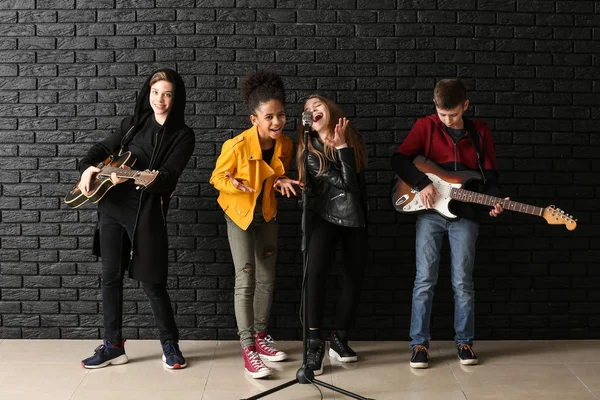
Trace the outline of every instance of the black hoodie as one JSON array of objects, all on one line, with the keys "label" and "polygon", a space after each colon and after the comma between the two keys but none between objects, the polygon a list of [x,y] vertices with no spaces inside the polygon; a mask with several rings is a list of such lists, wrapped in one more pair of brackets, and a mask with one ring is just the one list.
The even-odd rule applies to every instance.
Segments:
[{"label": "black hoodie", "polygon": [[[185,87],[182,79],[178,73],[169,69],[162,69],[153,72],[143,85],[138,95],[134,116],[123,119],[113,135],[93,146],[79,164],[80,173],[90,166],[96,165],[112,154],[116,154],[125,149],[153,113],[149,100],[151,77],[157,72],[165,72],[173,82],[173,99],[165,123],[158,133],[149,169],[159,171],[158,175],[152,184],[141,192],[139,206],[136,214],[132,248],[130,253],[129,274],[132,278],[151,283],[166,283],[168,264],[168,248],[166,226],[166,218],[170,199],[180,175],[187,164],[194,150],[195,140],[194,132],[184,123],[184,114],[186,99]],[[95,239],[94,254],[100,256],[98,243]],[[124,249],[128,254],[131,249]]]}]

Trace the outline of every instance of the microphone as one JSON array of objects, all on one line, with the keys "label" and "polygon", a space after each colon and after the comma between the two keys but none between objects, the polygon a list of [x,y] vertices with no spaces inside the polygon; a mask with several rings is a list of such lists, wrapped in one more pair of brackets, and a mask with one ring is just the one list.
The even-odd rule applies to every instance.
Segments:
[{"label": "microphone", "polygon": [[305,129],[310,128],[311,124],[312,126],[313,118],[313,113],[309,111],[306,111],[302,113],[302,124],[304,125]]}]

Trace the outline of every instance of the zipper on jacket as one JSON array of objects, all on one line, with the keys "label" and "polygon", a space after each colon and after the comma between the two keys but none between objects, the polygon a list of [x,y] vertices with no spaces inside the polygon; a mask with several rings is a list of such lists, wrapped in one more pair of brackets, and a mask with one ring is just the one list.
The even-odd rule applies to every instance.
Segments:
[{"label": "zipper on jacket", "polygon": [[[134,241],[136,234],[137,226],[141,209],[144,190],[145,190],[145,186],[141,188],[140,199],[138,205],[138,211],[137,209],[136,217],[132,234],[131,242],[131,246],[130,257],[128,264],[128,270],[130,262],[133,258],[134,252]],[[152,165],[154,161],[155,155],[157,151],[160,146],[160,142],[158,142],[158,138],[159,134],[163,129],[156,132],[155,141],[156,145],[153,151],[148,169],[152,171]],[[163,133],[160,138],[162,142]],[[162,205],[161,207],[161,214],[162,212]],[[162,202],[162,196],[161,199]]]},{"label": "zipper on jacket", "polygon": [[455,170],[453,171],[457,171],[457,144],[455,141],[453,145],[454,151],[454,164]]},{"label": "zipper on jacket", "polygon": [[166,225],[166,218],[164,214],[164,207],[163,209],[164,204],[162,196],[160,196],[161,212],[161,213],[163,220],[163,224]]},{"label": "zipper on jacket", "polygon": [[345,196],[345,193],[341,193],[337,195],[330,199],[330,201],[334,200],[340,197]]}]

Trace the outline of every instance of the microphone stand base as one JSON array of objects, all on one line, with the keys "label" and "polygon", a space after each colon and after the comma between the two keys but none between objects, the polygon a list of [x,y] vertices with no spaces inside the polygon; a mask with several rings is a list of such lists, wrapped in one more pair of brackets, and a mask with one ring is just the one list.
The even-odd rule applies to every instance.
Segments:
[{"label": "microphone stand base", "polygon": [[309,369],[305,367],[307,366],[303,365],[297,370],[296,375],[296,380],[301,384],[307,384],[311,383],[314,379],[314,373],[315,372],[310,369]]}]

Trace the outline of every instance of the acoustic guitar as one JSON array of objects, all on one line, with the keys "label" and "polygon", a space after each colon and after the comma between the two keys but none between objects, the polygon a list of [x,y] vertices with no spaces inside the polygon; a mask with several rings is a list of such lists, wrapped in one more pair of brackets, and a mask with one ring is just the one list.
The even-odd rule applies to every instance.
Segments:
[{"label": "acoustic guitar", "polygon": [[136,160],[130,152],[125,152],[117,156],[111,156],[97,166],[101,170],[93,176],[90,183],[90,190],[88,194],[84,195],[79,188],[80,180],[67,194],[64,199],[65,203],[72,208],[77,208],[89,201],[93,203],[99,202],[110,189],[115,186],[110,177],[112,173],[116,173],[118,178],[132,179],[136,185],[146,187],[152,183],[158,174],[158,171],[144,171],[122,168],[122,166],[132,167]]}]

